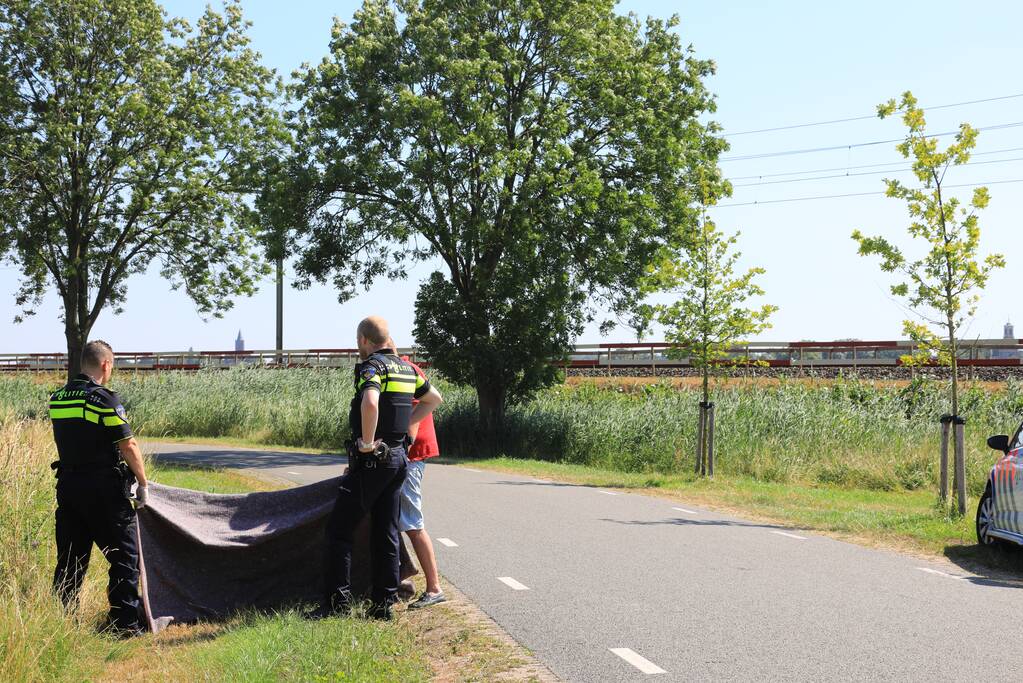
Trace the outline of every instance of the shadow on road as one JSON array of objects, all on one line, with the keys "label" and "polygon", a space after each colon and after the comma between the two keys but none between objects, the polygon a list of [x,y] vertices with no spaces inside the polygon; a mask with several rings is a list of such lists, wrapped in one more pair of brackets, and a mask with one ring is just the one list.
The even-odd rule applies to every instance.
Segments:
[{"label": "shadow on road", "polygon": [[991,547],[975,545],[947,545],[943,553],[952,563],[977,576],[967,579],[974,584],[1000,587],[1023,588],[1023,547],[1010,544],[1004,544]]},{"label": "shadow on road", "polygon": [[531,486],[563,487],[586,488],[598,488],[588,485],[561,482],[551,481],[511,480],[499,480],[501,481],[488,482],[488,484],[493,485]]},{"label": "shadow on road", "polygon": [[346,459],[336,455],[324,455],[271,451],[248,451],[224,449],[195,450],[184,449],[158,451],[151,454],[156,461],[193,466],[203,466],[238,469],[266,469],[296,466],[315,467],[334,467],[345,464]]},{"label": "shadow on road", "polygon": [[633,525],[650,526],[663,525],[696,526],[739,527],[756,528],[789,531],[795,531],[790,527],[745,521],[720,519],[716,520],[701,520],[680,517],[660,520],[622,520],[606,518],[600,520],[623,525]]}]

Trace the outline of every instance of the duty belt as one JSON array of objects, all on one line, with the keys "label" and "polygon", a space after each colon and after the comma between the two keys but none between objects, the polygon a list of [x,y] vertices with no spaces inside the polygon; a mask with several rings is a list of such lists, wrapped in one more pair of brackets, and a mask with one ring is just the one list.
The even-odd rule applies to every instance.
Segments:
[{"label": "duty belt", "polygon": [[403,441],[392,444],[384,440],[374,451],[366,452],[359,451],[353,442],[347,443],[350,466],[353,468],[363,468],[370,469],[374,468],[378,465],[382,465],[391,461],[393,456],[393,451],[397,449],[404,449],[405,445]]},{"label": "duty belt", "polygon": [[58,461],[51,462],[50,467],[58,473],[85,473],[98,471],[106,469],[116,469],[118,464],[111,461],[97,461],[71,464]]}]

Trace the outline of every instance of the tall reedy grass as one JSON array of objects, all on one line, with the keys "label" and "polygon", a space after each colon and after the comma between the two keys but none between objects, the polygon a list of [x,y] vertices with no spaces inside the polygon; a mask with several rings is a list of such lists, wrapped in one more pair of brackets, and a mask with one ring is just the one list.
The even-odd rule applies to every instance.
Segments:
[{"label": "tall reedy grass", "polygon": [[[947,382],[921,379],[899,389],[851,380],[819,382],[786,381],[768,386],[751,381],[720,387],[715,391],[717,472],[777,482],[801,482],[884,490],[915,489],[936,483],[940,416],[947,408]],[[442,453],[456,457],[507,456],[591,465],[627,471],[668,473],[688,470],[693,461],[698,393],[658,383],[632,388],[588,384],[556,386],[509,408],[502,431],[497,435],[480,433],[475,392],[437,380],[446,398],[436,417]],[[133,425],[146,437],[236,437],[267,444],[338,449],[348,435],[347,414],[352,391],[349,371],[238,369],[191,373],[116,374],[112,386],[122,392]],[[987,435],[1012,430],[1023,416],[1023,384],[1010,382],[999,392],[972,385],[962,393],[962,413],[967,419],[968,481],[971,494],[981,493],[994,454],[984,445]],[[0,401],[25,416],[40,415],[45,397],[44,384],[25,378],[1,378]]]},{"label": "tall reedy grass", "polygon": [[0,407],[0,681],[76,681],[89,679],[98,671],[106,657],[116,654],[122,645],[96,634],[94,627],[105,607],[105,596],[95,571],[91,571],[82,593],[80,609],[66,616],[50,588],[55,559],[53,532],[54,480],[48,464],[56,457],[49,425],[45,422],[18,418]]}]

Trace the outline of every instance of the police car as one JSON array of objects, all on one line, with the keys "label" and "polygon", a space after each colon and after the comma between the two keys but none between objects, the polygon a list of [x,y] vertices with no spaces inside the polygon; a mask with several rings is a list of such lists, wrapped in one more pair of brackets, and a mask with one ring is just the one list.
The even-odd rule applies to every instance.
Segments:
[{"label": "police car", "polygon": [[978,541],[981,545],[992,545],[1000,541],[1009,541],[1023,546],[1023,423],[1012,437],[1005,435],[991,436],[987,442],[989,447],[1004,454],[995,464],[990,472],[985,492],[978,506],[976,518],[976,529]]}]

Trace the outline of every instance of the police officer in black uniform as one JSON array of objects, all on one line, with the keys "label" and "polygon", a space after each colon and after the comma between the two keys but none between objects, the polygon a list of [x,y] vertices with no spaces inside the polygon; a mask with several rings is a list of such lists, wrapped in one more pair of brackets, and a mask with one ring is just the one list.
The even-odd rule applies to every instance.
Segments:
[{"label": "police officer in black uniform", "polygon": [[136,511],[131,494],[132,484],[139,483],[134,501],[139,508],[146,504],[148,488],[142,457],[117,394],[103,387],[112,374],[114,358],[110,345],[98,339],[85,345],[81,361],[82,373],[50,396],[49,409],[59,460],[53,463],[57,478],[56,540],[57,564],[54,576],[54,588],[67,610],[74,607],[89,564],[93,542],[97,545],[110,564],[108,590],[110,609],[107,628],[123,637],[144,633],[137,588],[139,579]]},{"label": "police officer in black uniform", "polygon": [[[399,493],[405,477],[409,428],[431,413],[442,400],[440,394],[390,347],[386,320],[375,316],[364,319],[358,326],[357,343],[362,361],[355,369],[355,395],[351,404],[349,419],[353,440],[349,444],[349,469],[342,479],[336,504],[328,523],[325,600],[316,614],[323,616],[344,613],[352,606],[351,575],[351,556],[355,528],[367,513],[371,515],[370,547],[373,567],[373,579],[371,617],[390,619],[399,584]],[[413,410],[413,397],[419,401]]]}]

